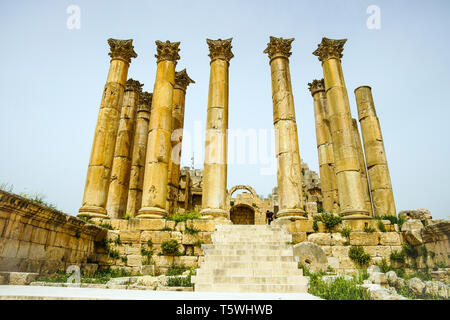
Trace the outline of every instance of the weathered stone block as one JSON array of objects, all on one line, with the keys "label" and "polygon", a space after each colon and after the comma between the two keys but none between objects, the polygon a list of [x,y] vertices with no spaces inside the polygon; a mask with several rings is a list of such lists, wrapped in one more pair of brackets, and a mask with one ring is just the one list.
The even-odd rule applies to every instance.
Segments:
[{"label": "weathered stone block", "polygon": [[193,268],[198,267],[198,257],[194,256],[181,256],[177,257],[174,257],[174,264],[180,265],[184,265],[189,268]]},{"label": "weathered stone block", "polygon": [[306,232],[310,233],[314,232],[313,227],[313,221],[311,220],[296,220],[295,223],[295,232]]},{"label": "weathered stone block", "polygon": [[300,243],[301,242],[306,241],[307,237],[307,236],[306,232],[294,232],[296,233],[292,233],[292,242],[296,243]]},{"label": "weathered stone block", "polygon": [[3,243],[3,249],[0,255],[5,258],[12,258],[16,257],[19,248],[20,240],[10,239]]},{"label": "weathered stone block", "polygon": [[164,228],[165,228],[166,220],[164,219],[140,219],[140,228],[141,230],[158,231]]},{"label": "weathered stone block", "polygon": [[210,220],[207,220],[197,219],[195,220],[191,220],[192,222],[192,227],[202,232],[214,232],[215,230],[215,225],[214,221]]},{"label": "weathered stone block", "polygon": [[383,245],[401,245],[402,243],[400,234],[396,232],[384,232],[380,233],[380,244]]},{"label": "weathered stone block", "polygon": [[294,245],[293,250],[294,256],[298,262],[304,264],[302,265],[308,266],[311,270],[316,271],[323,271],[327,269],[328,263],[327,257],[326,255],[320,246],[314,243],[310,242],[304,242]]},{"label": "weathered stone block", "polygon": [[134,231],[127,230],[123,231],[120,231],[120,238],[122,242],[139,242],[140,240],[140,236],[141,232],[139,231]]},{"label": "weathered stone block", "polygon": [[29,255],[29,259],[36,260],[45,259],[46,255],[45,245],[32,243],[30,247]]},{"label": "weathered stone block", "polygon": [[142,255],[127,255],[127,266],[134,267],[141,267],[142,265]]},{"label": "weathered stone block", "polygon": [[370,232],[372,233],[366,232],[351,232],[350,235],[350,244],[353,245],[364,245],[369,246],[374,245],[378,245],[379,241],[379,233],[377,232]]},{"label": "weathered stone block", "polygon": [[170,238],[177,241],[178,243],[182,243],[182,233],[177,231],[174,231],[170,232]]},{"label": "weathered stone block", "polygon": [[331,234],[329,233],[315,233],[308,235],[308,241],[314,243],[318,245],[322,245],[329,246],[331,245]]},{"label": "weathered stone block", "polygon": [[341,233],[332,233],[331,236],[331,244],[332,246],[343,245],[348,241],[348,239],[340,234]]},{"label": "weathered stone block", "polygon": [[175,221],[167,220],[166,219],[165,228],[167,228],[171,230],[175,230],[176,223]]}]

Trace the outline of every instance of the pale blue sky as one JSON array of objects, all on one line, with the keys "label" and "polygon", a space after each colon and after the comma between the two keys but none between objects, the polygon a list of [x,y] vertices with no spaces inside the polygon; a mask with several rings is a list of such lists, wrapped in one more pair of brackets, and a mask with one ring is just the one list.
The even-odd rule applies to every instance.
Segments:
[{"label": "pale blue sky", "polygon": [[[185,68],[196,83],[187,89],[185,128],[192,131],[196,120],[205,126],[209,73],[209,59],[205,38],[233,38],[233,57],[230,66],[229,128],[271,129],[273,125],[269,60],[263,52],[270,36],[294,37],[290,66],[299,134],[301,157],[317,172],[318,166],[312,100],[306,83],[323,76],[320,63],[312,54],[323,36],[334,38],[348,38],[342,61],[353,117],[357,117],[353,90],[360,85],[371,85],[383,132],[397,209],[429,208],[435,218],[448,218],[449,172],[449,128],[450,108],[447,93],[450,87],[449,59],[450,1],[355,1],[194,1],[72,1],[0,1],[0,37],[2,41],[0,83],[0,151],[0,182],[13,184],[15,192],[41,192],[60,209],[70,214],[76,214],[81,203],[89,157],[100,100],[109,65],[107,38],[133,39],[138,58],[132,61],[128,76],[145,83],[144,90],[152,91],[156,68],[154,40],[181,41],[180,60],[176,69]],[[230,165],[228,171],[228,189],[237,184],[251,184],[258,193],[267,195],[276,184],[276,175],[261,175],[259,165]],[[366,27],[367,7],[374,4],[381,8],[381,30],[370,30]],[[81,8],[81,29],[68,30],[66,8],[73,3]],[[183,153],[183,163],[189,165],[191,155]],[[202,159],[196,158],[196,167],[202,167]]]}]

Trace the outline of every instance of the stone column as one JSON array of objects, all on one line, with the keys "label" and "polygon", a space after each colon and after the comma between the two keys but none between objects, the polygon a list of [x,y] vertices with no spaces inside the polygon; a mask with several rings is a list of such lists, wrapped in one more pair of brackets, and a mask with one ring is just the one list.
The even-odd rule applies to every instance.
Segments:
[{"label": "stone column", "polygon": [[103,93],[91,152],[82,204],[82,206],[79,210],[79,216],[104,217],[108,214],[105,209],[106,205],[116,140],[123,97],[129,66],[131,59],[137,57],[132,44],[132,40],[118,40],[109,38],[108,42],[111,51],[109,54],[111,58],[110,67]]},{"label": "stone column", "polygon": [[179,72],[175,72],[175,84],[173,92],[172,128],[171,144],[172,142],[171,156],[169,160],[168,196],[168,202],[167,209],[170,214],[176,209],[178,194],[178,190],[180,175],[180,165],[182,142],[184,122],[185,102],[185,98],[187,86],[191,83],[195,83],[188,75],[185,68]]},{"label": "stone column", "polygon": [[129,185],[131,163],[132,151],[132,146],[134,135],[136,111],[140,96],[142,84],[132,79],[128,79],[123,100],[123,105],[121,109],[121,113],[118,132],[116,142],[110,182],[106,207],[107,213],[110,218],[123,218],[126,212],[126,208]]},{"label": "stone column", "polygon": [[144,92],[141,95],[140,102],[137,110],[135,131],[132,151],[132,155],[130,175],[126,212],[133,218],[137,212],[141,207],[142,199],[142,192],[144,177],[145,161],[148,138],[148,130],[150,118],[150,113],[152,97],[152,93]]},{"label": "stone column", "polygon": [[373,216],[372,205],[371,201],[368,181],[367,177],[366,164],[362,147],[361,141],[361,137],[358,129],[357,120],[352,118],[352,122],[353,134],[358,153],[358,157],[360,173],[363,190],[364,199],[366,206],[366,208],[369,212],[370,216]]},{"label": "stone column", "polygon": [[340,213],[344,219],[353,219],[368,218],[369,213],[366,207],[359,169],[358,152],[353,137],[352,121],[350,107],[342,70],[341,61],[343,48],[346,40],[335,40],[323,38],[317,49],[313,54],[317,56],[322,63],[327,100],[328,110],[328,116],[330,124],[335,162],[335,166],[339,197]]},{"label": "stone column", "polygon": [[380,125],[376,112],[370,87],[363,86],[356,89],[355,93],[364,146],[370,187],[374,211],[374,216],[378,217],[387,216],[396,216],[396,211],[392,187]]},{"label": "stone column", "polygon": [[157,66],[156,77],[153,94],[148,137],[146,160],[143,189],[142,206],[138,213],[138,217],[143,218],[160,218],[167,215],[166,205],[167,193],[168,169],[171,147],[172,117],[173,92],[174,86],[175,68],[179,55],[179,42],[167,42],[156,41],[157,49]]},{"label": "stone column", "polygon": [[294,39],[290,39],[276,38],[271,36],[267,47],[263,52],[268,54],[270,61],[272,85],[273,113],[275,131],[277,164],[278,165],[277,174],[279,205],[279,210],[276,215],[277,218],[288,219],[305,219],[304,203],[303,201],[301,163],[299,151],[298,137],[293,96],[289,66],[289,60],[291,45]]},{"label": "stone column", "polygon": [[208,218],[224,218],[229,219],[229,212],[226,211],[227,185],[227,140],[228,118],[228,71],[230,59],[234,56],[231,50],[231,44],[232,38],[224,40],[220,39],[216,40],[207,39],[207,43],[210,51],[209,57],[211,58],[210,67],[210,75],[208,99],[205,146],[202,205],[201,214]]},{"label": "stone column", "polygon": [[325,90],[324,79],[319,80],[315,80],[311,83],[308,83],[311,94],[313,98],[314,104],[315,124],[319,166],[321,187],[323,198],[323,208],[325,212],[330,212],[339,213],[339,204],[337,182],[335,170],[335,164],[333,148],[330,127],[328,119],[328,110]]}]

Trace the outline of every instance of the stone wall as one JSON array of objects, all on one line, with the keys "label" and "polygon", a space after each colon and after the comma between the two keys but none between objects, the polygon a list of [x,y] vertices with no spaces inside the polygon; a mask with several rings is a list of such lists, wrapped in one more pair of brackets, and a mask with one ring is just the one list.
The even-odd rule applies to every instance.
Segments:
[{"label": "stone wall", "polygon": [[102,240],[106,235],[107,230],[63,213],[22,197],[2,191],[0,191],[0,271],[32,272],[41,274],[52,273],[61,269],[65,270],[70,265],[77,265],[86,270],[96,266],[88,262],[96,249],[96,243]]},{"label": "stone wall", "polygon": [[424,227],[421,232],[423,243],[427,249],[430,254],[432,251],[430,262],[433,264],[438,263],[445,264],[448,268],[450,260],[449,258],[450,254],[450,221],[443,221]]}]

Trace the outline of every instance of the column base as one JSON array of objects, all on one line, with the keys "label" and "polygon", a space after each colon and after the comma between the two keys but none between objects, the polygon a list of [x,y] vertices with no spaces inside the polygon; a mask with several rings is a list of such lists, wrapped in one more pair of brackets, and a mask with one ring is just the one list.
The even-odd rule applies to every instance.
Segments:
[{"label": "column base", "polygon": [[352,211],[349,210],[345,211],[340,212],[340,216],[341,215],[343,220],[371,220],[372,218],[368,210],[360,210],[356,211],[350,210]]},{"label": "column base", "polygon": [[205,208],[201,210],[200,213],[202,215],[202,219],[224,219],[229,220],[229,213],[226,211],[222,209]]},{"label": "column base", "polygon": [[137,213],[135,217],[136,218],[143,218],[156,219],[160,219],[168,215],[168,213],[166,209],[162,209],[157,207],[142,207]]},{"label": "column base", "polygon": [[77,217],[88,217],[92,218],[96,217],[100,218],[104,218],[108,217],[107,214],[107,212],[105,208],[96,206],[84,206],[79,209],[79,215],[78,213]]},{"label": "column base", "polygon": [[305,211],[301,209],[283,209],[279,211],[278,211],[276,215],[276,219],[285,220],[308,220],[306,219],[308,218],[304,217],[305,213]]}]

